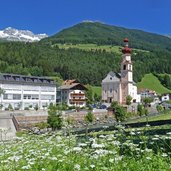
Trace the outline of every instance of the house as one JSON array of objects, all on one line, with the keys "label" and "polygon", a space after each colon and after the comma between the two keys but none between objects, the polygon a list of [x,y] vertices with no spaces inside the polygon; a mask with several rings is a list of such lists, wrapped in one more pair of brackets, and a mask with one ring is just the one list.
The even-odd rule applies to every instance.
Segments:
[{"label": "house", "polygon": [[131,60],[131,51],[132,51],[128,46],[128,39],[126,38],[125,37],[124,42],[125,45],[122,51],[123,52],[121,64],[121,73],[119,74],[112,71],[108,73],[106,77],[102,80],[102,101],[106,103],[113,103],[111,102],[116,101],[120,104],[126,104],[126,98],[129,94],[132,98],[132,102],[140,102],[141,100],[141,98],[139,94],[137,94],[137,88],[135,83],[133,80],[133,64]]},{"label": "house", "polygon": [[153,98],[153,99],[157,97],[157,93],[156,92],[152,90],[146,89],[142,88],[144,89],[139,89],[138,91],[141,96],[142,99],[145,98],[149,97],[147,98]]},{"label": "house", "polygon": [[9,106],[13,108],[14,109],[22,110],[30,108],[34,108],[36,107],[40,109],[42,109],[47,106],[51,103],[56,103],[56,83],[51,79],[43,77],[38,77],[21,75],[11,74],[0,73],[0,88],[5,91],[4,92],[0,97],[0,101],[2,108],[2,110],[6,110],[10,107]]},{"label": "house", "polygon": [[170,99],[170,98],[169,94],[166,94],[162,96],[161,99],[162,102],[167,101],[171,100]]},{"label": "house", "polygon": [[85,107],[86,105],[86,98],[85,93],[87,89],[86,87],[77,81],[75,80],[68,80],[64,81],[63,85],[61,85],[61,86],[57,88],[57,102],[61,102],[67,104],[68,106]]}]

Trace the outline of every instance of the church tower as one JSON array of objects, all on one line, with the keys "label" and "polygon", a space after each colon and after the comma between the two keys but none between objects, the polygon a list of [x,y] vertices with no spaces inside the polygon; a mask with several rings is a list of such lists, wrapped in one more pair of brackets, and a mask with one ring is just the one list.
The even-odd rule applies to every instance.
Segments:
[{"label": "church tower", "polygon": [[122,54],[121,70],[121,91],[122,93],[121,98],[121,102],[122,104],[126,104],[126,98],[128,95],[132,95],[133,83],[133,76],[131,56],[131,51],[133,51],[129,48],[128,43],[129,41],[126,37],[124,40],[124,48],[122,50],[123,56]]}]

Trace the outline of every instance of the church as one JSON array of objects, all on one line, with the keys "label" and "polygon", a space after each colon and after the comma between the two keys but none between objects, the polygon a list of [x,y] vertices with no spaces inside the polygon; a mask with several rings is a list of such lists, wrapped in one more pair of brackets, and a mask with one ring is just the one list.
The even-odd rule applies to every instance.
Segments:
[{"label": "church", "polygon": [[141,100],[140,94],[139,96],[137,93],[137,88],[135,83],[133,80],[133,64],[131,60],[131,55],[132,49],[129,48],[128,43],[129,41],[126,37],[124,40],[124,47],[122,50],[123,56],[122,54],[121,69],[120,73],[116,73],[112,71],[108,73],[106,77],[102,80],[102,102],[109,103],[116,101],[120,104],[126,104],[126,98],[129,94],[132,98],[132,102],[140,102]]}]

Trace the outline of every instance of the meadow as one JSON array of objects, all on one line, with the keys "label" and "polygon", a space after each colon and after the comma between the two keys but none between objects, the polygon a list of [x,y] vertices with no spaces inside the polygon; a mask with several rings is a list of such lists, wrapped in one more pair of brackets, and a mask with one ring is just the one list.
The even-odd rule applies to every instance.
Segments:
[{"label": "meadow", "polygon": [[[104,171],[114,171],[112,170],[121,171],[145,171],[171,171],[171,132],[167,131],[164,134],[158,135],[154,128],[152,135],[146,133],[151,129],[148,125],[142,129],[140,128],[127,130],[122,125],[118,125],[115,130],[109,132],[105,131],[106,127],[102,132],[92,133],[88,137],[84,135],[75,135],[69,134],[68,136],[61,131],[48,133],[41,135],[34,135],[31,133],[27,133],[8,142],[0,142],[0,171],[15,171],[13,170],[21,171],[25,170],[32,171]],[[68,127],[68,131],[72,129]]]},{"label": "meadow", "polygon": [[138,89],[145,88],[156,91],[158,94],[169,93],[171,93],[171,90],[168,89],[161,84],[157,77],[155,77],[151,72],[150,74],[146,74],[142,79],[141,82],[137,83],[137,87],[140,88]]},{"label": "meadow", "polygon": [[[100,51],[110,52],[117,53],[121,55],[122,53],[121,51],[123,47],[122,46],[110,45],[99,45],[91,43],[87,44],[70,44],[72,43],[64,44],[58,44],[60,43],[53,45],[53,46],[57,45],[60,49],[62,49],[77,48],[82,50],[91,51],[95,51],[102,50]],[[134,49],[135,53],[137,51],[147,52],[149,51],[138,49]]]}]

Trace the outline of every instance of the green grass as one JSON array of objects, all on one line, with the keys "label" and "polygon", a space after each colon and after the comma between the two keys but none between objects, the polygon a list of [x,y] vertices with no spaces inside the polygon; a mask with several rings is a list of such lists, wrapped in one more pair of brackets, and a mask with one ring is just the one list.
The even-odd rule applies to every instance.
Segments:
[{"label": "green grass", "polygon": [[71,127],[63,130],[40,135],[25,134],[21,137],[19,137],[8,142],[4,141],[0,143],[0,171],[25,171],[23,170],[32,171],[86,171],[123,171],[127,170],[136,171],[170,171],[171,165],[170,149],[171,147],[171,132],[166,130],[164,134],[147,135],[146,133],[150,127],[147,127],[143,130],[131,129],[125,132],[124,126],[118,125],[118,130],[111,131],[110,134],[102,134],[98,136],[95,134],[90,137],[80,137],[73,135],[65,136],[63,131],[65,131],[72,129]]},{"label": "green grass", "polygon": [[145,88],[156,91],[158,94],[169,93],[171,93],[171,90],[168,89],[161,84],[157,77],[156,77],[152,74],[146,74],[143,78],[141,82],[137,83],[137,87],[140,88],[138,89]]},{"label": "green grass", "polygon": [[[166,112],[159,114],[161,115],[154,116],[150,116],[148,117],[148,121],[156,121],[163,120],[167,120],[171,119],[171,111],[166,111]],[[132,120],[125,122],[128,123],[133,123],[142,122],[146,122],[146,118],[140,118]]]},{"label": "green grass", "polygon": [[101,96],[102,90],[103,89],[99,86],[92,86],[93,93],[95,93],[99,96]]},{"label": "green grass", "polygon": [[94,50],[92,51],[101,50],[103,51],[104,50],[107,52],[113,52],[118,53],[122,54],[121,53],[120,47],[121,48],[123,47],[117,46],[105,45],[101,45],[99,46],[95,44],[75,44],[77,45],[69,44],[56,44],[60,49],[65,48],[63,49],[76,48],[89,51]]},{"label": "green grass", "polygon": [[[80,49],[88,51],[94,51],[99,50],[103,51],[103,50],[107,52],[112,52],[120,54],[122,54],[121,49],[124,47],[120,46],[105,45],[89,44],[75,44],[77,45],[71,44],[54,44],[56,45],[61,49],[77,48]],[[135,51],[139,51],[148,52],[148,51],[138,49],[134,49]]]}]

